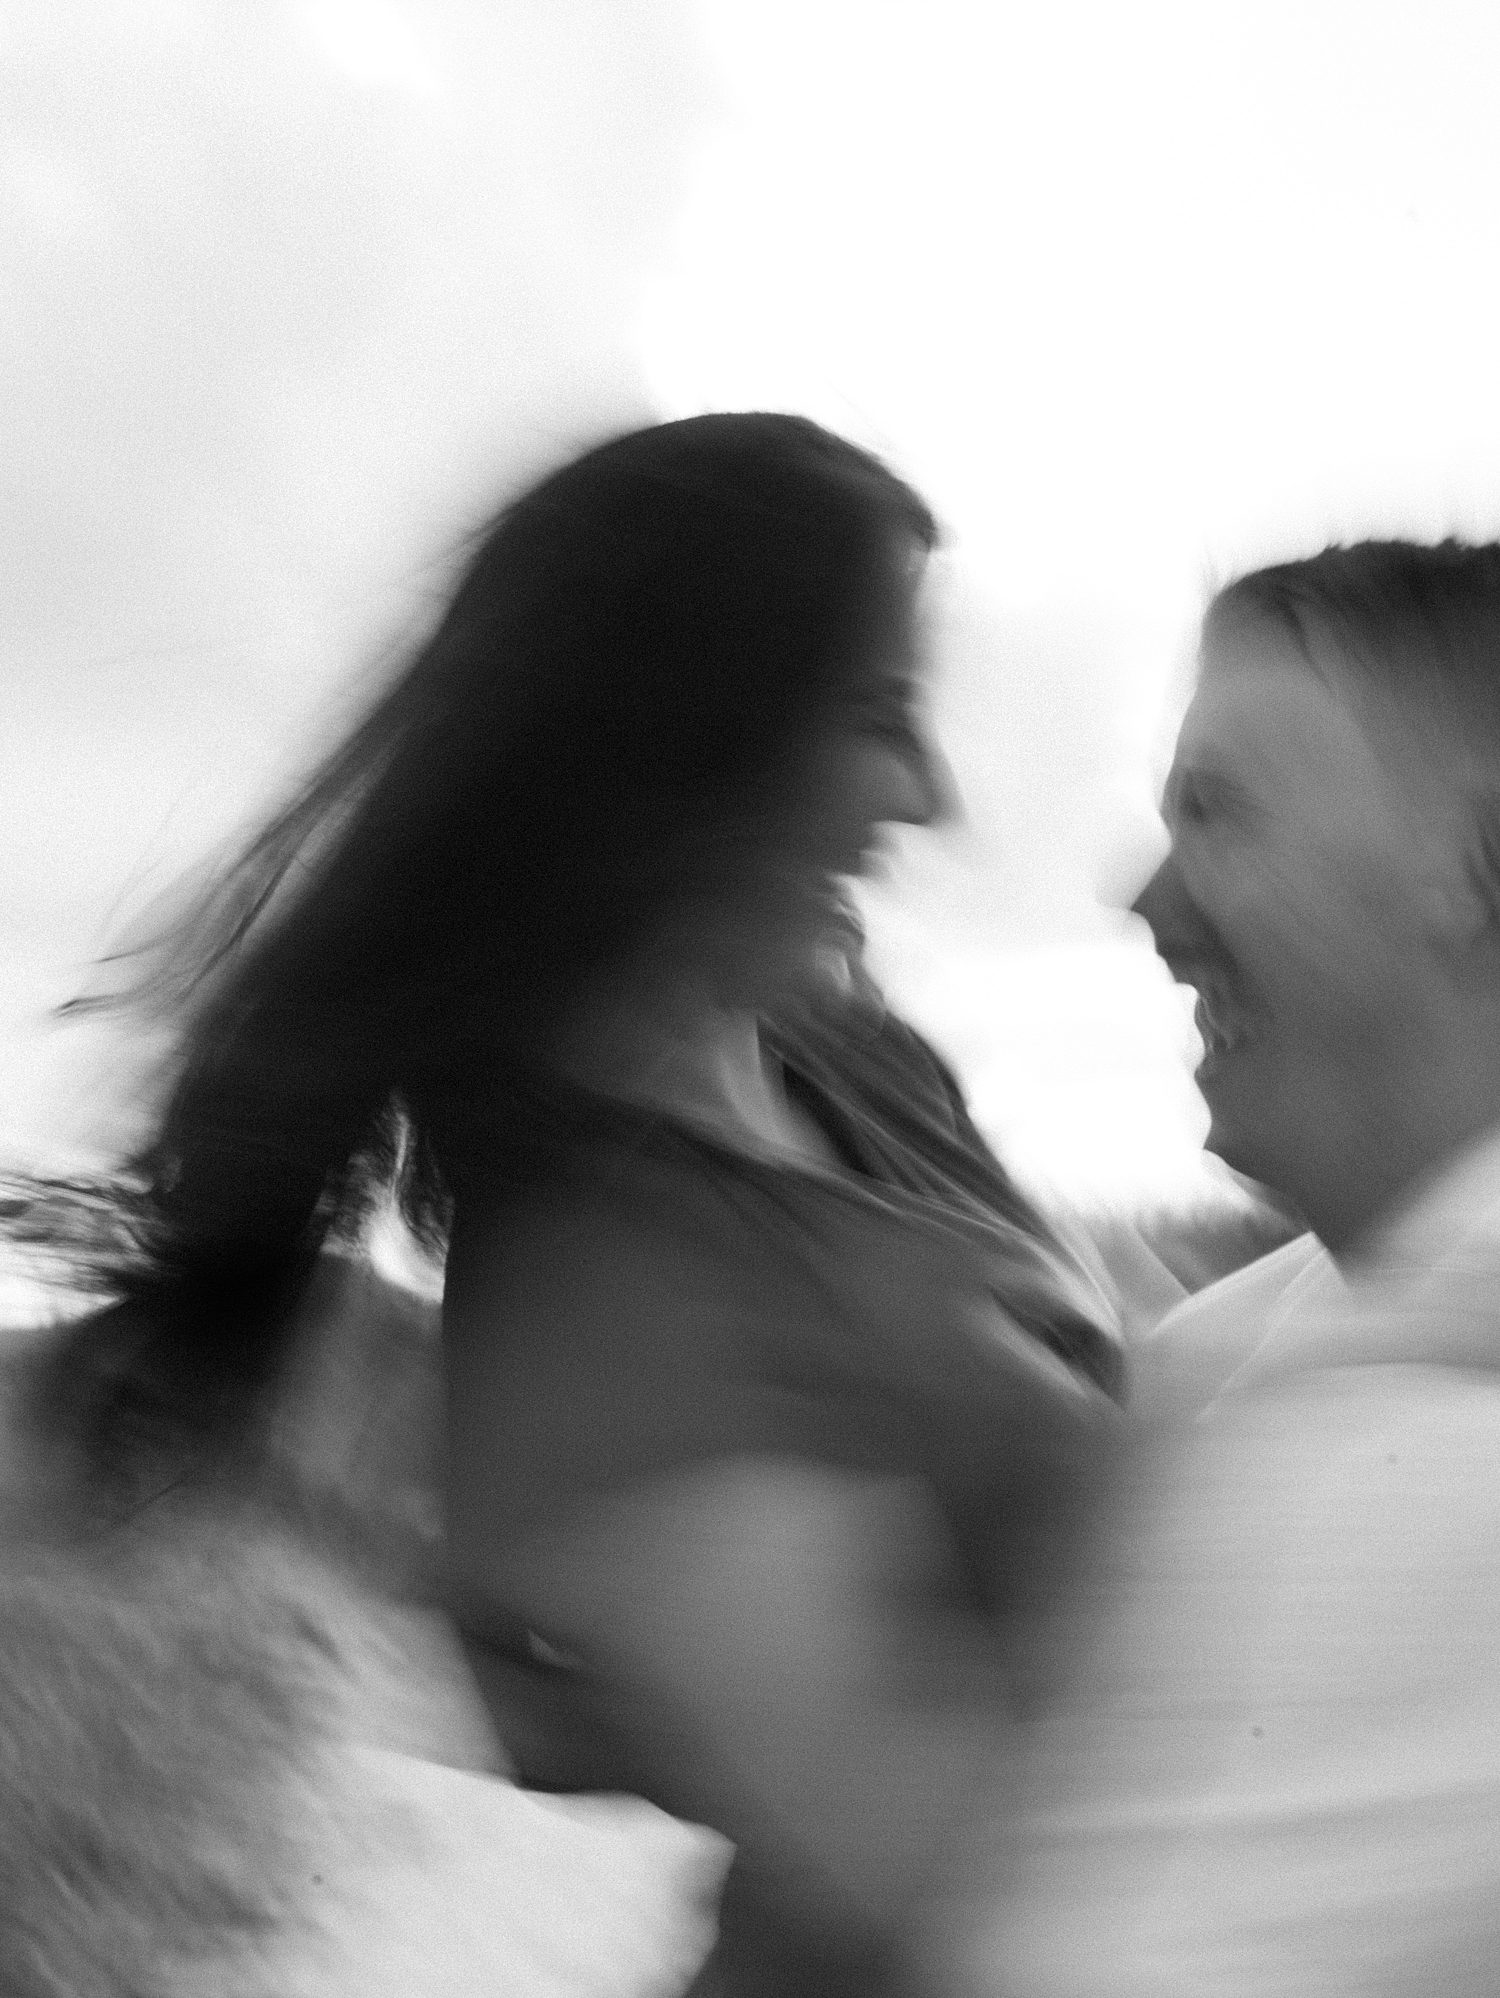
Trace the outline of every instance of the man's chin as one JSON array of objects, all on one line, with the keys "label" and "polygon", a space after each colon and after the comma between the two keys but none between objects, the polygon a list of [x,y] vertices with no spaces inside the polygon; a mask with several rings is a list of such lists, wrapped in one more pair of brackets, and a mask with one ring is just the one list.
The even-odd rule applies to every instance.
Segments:
[{"label": "man's chin", "polygon": [[1306,1226],[1294,1188],[1305,1188],[1310,1159],[1308,1109],[1310,1092],[1322,1097],[1321,1077],[1304,1062],[1299,1062],[1262,1019],[1253,1031],[1205,1051],[1194,1078],[1211,1120],[1202,1149],[1222,1164],[1235,1187],[1258,1205],[1272,1209],[1296,1230]]},{"label": "man's chin", "polygon": [[1263,1117],[1257,1115],[1257,1092],[1246,1088],[1239,1054],[1206,1052],[1196,1071],[1194,1080],[1209,1114],[1209,1128],[1203,1142],[1204,1150],[1223,1162],[1233,1172],[1259,1179],[1265,1169],[1267,1148]]},{"label": "man's chin", "polygon": [[1268,1174],[1277,1170],[1260,1162],[1246,1163],[1253,1155],[1244,1151],[1227,1151],[1214,1142],[1211,1135],[1203,1147],[1223,1169],[1221,1177],[1235,1193],[1255,1207],[1271,1211],[1285,1222],[1290,1230],[1301,1233],[1308,1225],[1291,1195],[1284,1191]]},{"label": "man's chin", "polygon": [[1263,1136],[1258,1143],[1254,1135],[1210,1104],[1211,1123],[1202,1148],[1219,1162],[1238,1189],[1259,1204],[1271,1207],[1298,1226],[1304,1225],[1290,1196],[1281,1189],[1286,1176],[1282,1162]]}]

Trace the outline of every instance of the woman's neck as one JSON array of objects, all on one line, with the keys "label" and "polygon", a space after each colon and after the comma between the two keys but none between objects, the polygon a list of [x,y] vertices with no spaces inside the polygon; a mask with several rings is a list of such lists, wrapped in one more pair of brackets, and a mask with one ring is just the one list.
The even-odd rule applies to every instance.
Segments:
[{"label": "woman's neck", "polygon": [[653,992],[602,994],[580,1009],[563,1045],[559,1064],[570,1079],[601,1094],[656,1109],[745,1146],[829,1162],[831,1148],[808,1116],[787,1097],[779,1064],[763,1048],[759,1017],[751,1008],[718,1006],[706,997],[659,987]]}]

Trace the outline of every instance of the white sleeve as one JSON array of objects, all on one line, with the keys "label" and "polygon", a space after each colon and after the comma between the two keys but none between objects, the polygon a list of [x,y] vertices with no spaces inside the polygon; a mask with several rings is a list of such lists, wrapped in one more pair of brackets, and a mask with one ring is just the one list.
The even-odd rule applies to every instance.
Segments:
[{"label": "white sleeve", "polygon": [[953,1987],[989,1998],[1447,1998],[1491,1998],[1500,1948],[1500,1381],[1456,1370],[1369,1365],[1305,1379],[1203,1425],[1159,1478],[1120,1568],[1093,1662],[1034,1745],[1027,1811],[1007,1827],[978,1918],[968,1922]]}]

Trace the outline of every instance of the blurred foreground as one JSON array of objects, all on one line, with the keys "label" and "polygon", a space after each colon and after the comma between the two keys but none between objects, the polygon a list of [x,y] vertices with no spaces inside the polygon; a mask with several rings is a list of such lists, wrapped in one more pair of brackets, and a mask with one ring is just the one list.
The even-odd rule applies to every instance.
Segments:
[{"label": "blurred foreground", "polygon": [[[489,1991],[527,1998],[664,1998],[683,1989],[711,1941],[713,1900],[728,1854],[722,1840],[629,1798],[542,1798],[515,1789],[436,1602],[438,1381],[435,1300],[348,1255],[328,1255],[318,1278],[274,1462],[256,1489],[207,1503],[170,1491],[109,1535],[63,1534],[50,1498],[56,1475],[28,1435],[17,1401],[40,1332],[14,1327],[2,1355],[0,1526],[0,1987],[9,1998],[470,1998]],[[1268,1219],[1209,1215],[1094,1226],[1137,1335],[1180,1295],[1270,1245],[1279,1227]]]},{"label": "blurred foreground", "polygon": [[[727,1856],[721,1841],[630,1798],[539,1799],[515,1789],[444,1623],[427,1594],[422,1550],[434,1531],[428,1470],[431,1307],[344,1258],[329,1258],[316,1307],[329,1321],[278,1463],[260,1491],[208,1505],[168,1492],[123,1529],[85,1539],[58,1531],[47,1477],[15,1408],[33,1339],[14,1334],[6,1356],[0,1597],[0,1989],[11,1998],[471,1998],[487,1992],[538,1998],[641,1998],[680,1991],[710,1944],[712,1898]],[[403,1347],[389,1430],[371,1426],[353,1373]]]}]

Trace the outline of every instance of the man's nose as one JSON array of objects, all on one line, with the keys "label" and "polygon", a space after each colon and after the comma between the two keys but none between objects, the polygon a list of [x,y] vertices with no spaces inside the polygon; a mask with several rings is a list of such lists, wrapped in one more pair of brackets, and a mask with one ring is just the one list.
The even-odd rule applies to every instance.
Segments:
[{"label": "man's nose", "polygon": [[1175,954],[1180,956],[1185,942],[1201,928],[1201,919],[1187,891],[1174,852],[1168,851],[1129,905],[1129,912],[1139,917],[1148,925],[1156,951],[1171,964]]},{"label": "man's nose", "polygon": [[1107,909],[1126,913],[1145,914],[1139,906],[1170,854],[1170,835],[1156,811],[1133,799],[1119,802],[1108,814],[1101,861],[1097,864],[1093,883],[1097,900]]},{"label": "man's nose", "polygon": [[1155,933],[1157,926],[1152,914],[1160,914],[1170,894],[1169,874],[1172,859],[1168,854],[1155,868],[1127,905],[1129,913],[1142,918]]}]

